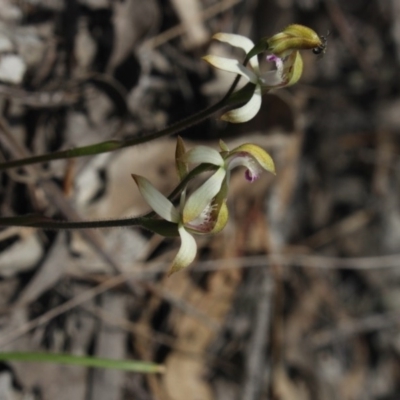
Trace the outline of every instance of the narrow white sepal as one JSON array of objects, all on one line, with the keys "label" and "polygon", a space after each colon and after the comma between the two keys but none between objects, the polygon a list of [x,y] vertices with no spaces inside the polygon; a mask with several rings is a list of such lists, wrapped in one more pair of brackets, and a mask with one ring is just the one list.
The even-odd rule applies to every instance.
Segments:
[{"label": "narrow white sepal", "polygon": [[132,175],[142,195],[146,201],[155,212],[161,217],[170,222],[178,223],[179,219],[179,212],[169,200],[160,192],[145,178],[138,175]]},{"label": "narrow white sepal", "polygon": [[243,106],[239,108],[230,111],[222,115],[220,119],[233,123],[237,123],[246,122],[250,120],[257,114],[261,107],[262,99],[262,91],[260,85],[256,85],[254,93],[251,99]]},{"label": "narrow white sepal", "polygon": [[249,51],[253,49],[254,45],[254,43],[248,38],[244,36],[236,34],[222,33],[218,33],[213,36],[213,38],[220,41],[242,49],[247,53],[245,54],[249,53]]},{"label": "narrow white sepal", "polygon": [[[254,43],[248,38],[244,36],[235,34],[218,33],[213,36],[213,38],[222,42],[230,44],[232,46],[243,49],[247,55],[254,47]],[[259,71],[259,65],[257,56],[255,56],[250,59],[250,64],[257,74]]]},{"label": "narrow white sepal", "polygon": [[220,166],[224,165],[224,161],[222,157],[218,151],[209,147],[205,146],[197,146],[192,149],[186,152],[182,157],[182,161],[193,164],[208,163],[215,165]]},{"label": "narrow white sepal", "polygon": [[241,64],[238,60],[221,57],[212,55],[208,55],[202,58],[211,65],[219,69],[224,71],[233,73],[238,74],[255,84],[258,82],[258,78],[256,74]]},{"label": "narrow white sepal", "polygon": [[185,268],[193,262],[196,256],[197,250],[197,245],[195,240],[192,235],[185,230],[182,225],[178,230],[181,240],[181,245],[179,250],[175,258],[172,263],[171,267],[168,273],[170,275],[184,268]]},{"label": "narrow white sepal", "polygon": [[199,217],[202,212],[210,205],[211,201],[217,194],[220,191],[222,183],[225,177],[226,173],[224,168],[219,168],[215,173],[194,192],[190,196],[186,202],[183,211],[183,217],[182,217],[184,224],[189,223]]}]

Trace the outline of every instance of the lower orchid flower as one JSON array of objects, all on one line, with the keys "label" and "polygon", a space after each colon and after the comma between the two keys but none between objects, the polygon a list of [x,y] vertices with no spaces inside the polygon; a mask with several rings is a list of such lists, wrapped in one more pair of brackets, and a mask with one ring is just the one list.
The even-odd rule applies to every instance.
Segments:
[{"label": "lower orchid flower", "polygon": [[[145,178],[138,175],[132,175],[142,195],[153,210],[162,218],[178,225],[178,232],[181,239],[181,246],[170,268],[168,276],[186,267],[193,262],[197,252],[197,246],[192,234],[212,234],[217,233],[223,229],[227,223],[228,215],[226,200],[216,195],[220,190],[220,185],[214,185],[213,181],[208,180],[191,195],[187,198],[185,189],[181,194],[179,207],[175,207],[170,200],[160,192]],[[219,177],[224,175],[223,171],[217,170],[214,175],[214,179],[223,182]],[[191,219],[183,216],[191,214]]]},{"label": "lower orchid flower", "polygon": [[252,182],[258,178],[263,169],[275,173],[273,159],[260,147],[253,144],[243,144],[230,151],[224,143],[220,141],[221,152],[205,146],[198,146],[188,151],[185,150],[182,140],[178,138],[176,157],[176,164],[178,175],[182,181],[188,173],[188,164],[210,164],[214,166],[215,172],[197,189],[188,197],[185,189],[181,192],[179,206],[174,206],[172,202],[160,192],[144,177],[137,175],[132,175],[142,195],[155,213],[165,220],[177,225],[181,243],[178,253],[173,261],[169,271],[169,275],[186,267],[196,258],[197,246],[192,234],[214,234],[220,232],[226,225],[228,218],[228,210],[226,204],[228,185],[231,170],[238,166],[246,167],[245,177],[248,181]]},{"label": "lower orchid flower", "polygon": [[[315,53],[321,53],[326,48],[326,39],[317,35],[312,29],[296,24],[289,26],[281,32],[268,39],[264,39],[266,49],[273,54],[267,57],[267,61],[274,62],[276,66],[275,70],[262,73],[260,71],[257,54],[249,59],[250,68],[244,66],[237,60],[212,55],[208,55],[202,58],[210,64],[218,69],[233,73],[238,74],[246,79],[254,85],[254,91],[249,101],[241,107],[230,111],[224,114],[221,118],[229,122],[235,123],[246,122],[253,118],[261,108],[262,94],[272,89],[287,87],[297,83],[302,74],[303,68],[303,64],[301,56],[298,50],[303,49],[313,49]],[[212,37],[220,41],[242,49],[248,54],[255,48],[254,43],[246,37],[239,35],[222,33],[218,33]]]}]

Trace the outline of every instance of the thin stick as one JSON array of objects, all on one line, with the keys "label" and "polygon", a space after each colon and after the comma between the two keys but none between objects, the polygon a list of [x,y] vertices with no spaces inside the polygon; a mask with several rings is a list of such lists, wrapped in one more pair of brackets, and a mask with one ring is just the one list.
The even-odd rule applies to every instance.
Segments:
[{"label": "thin stick", "polygon": [[269,329],[271,321],[272,301],[273,297],[274,285],[273,278],[269,270],[265,269],[261,272],[260,292],[257,297],[257,309],[254,318],[254,327],[249,345],[249,348],[246,361],[246,376],[241,399],[246,400],[252,400],[259,399],[265,372],[265,352],[269,344]]}]

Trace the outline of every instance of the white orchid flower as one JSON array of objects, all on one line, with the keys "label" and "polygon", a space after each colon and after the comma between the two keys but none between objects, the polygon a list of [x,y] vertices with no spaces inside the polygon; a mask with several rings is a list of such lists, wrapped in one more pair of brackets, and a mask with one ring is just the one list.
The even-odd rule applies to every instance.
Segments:
[{"label": "white orchid flower", "polygon": [[[229,72],[240,75],[255,85],[253,94],[249,101],[241,107],[230,111],[222,115],[221,119],[233,123],[246,122],[250,120],[257,114],[261,107],[262,99],[262,94],[271,89],[286,87],[295,84],[299,79],[302,73],[303,64],[301,56],[298,51],[293,51],[283,58],[273,55],[267,57],[267,60],[275,63],[277,69],[261,74],[257,56],[252,57],[249,62],[251,68],[243,66],[238,60],[212,55],[205,56],[203,59],[216,68]],[[254,47],[254,43],[249,39],[240,35],[217,33],[213,38],[231,45],[242,49],[247,53]]]},{"label": "white orchid flower", "polygon": [[197,251],[197,246],[192,234],[211,234],[219,232],[226,225],[228,217],[227,207],[224,200],[214,199],[220,190],[224,175],[223,170],[218,170],[213,174],[212,178],[207,181],[186,199],[186,189],[182,192],[179,206],[175,207],[170,200],[160,192],[145,178],[138,175],[132,175],[143,197],[153,210],[162,218],[178,225],[178,232],[181,239],[181,246],[170,268],[168,275],[178,271],[186,267],[194,261]]},{"label": "white orchid flower", "polygon": [[245,178],[251,182],[257,179],[263,169],[275,173],[273,160],[261,147],[251,144],[244,144],[230,151],[224,143],[220,140],[221,153],[214,149],[204,146],[198,146],[186,152],[183,141],[178,137],[176,156],[176,165],[178,174],[181,180],[188,174],[188,164],[210,164],[217,167],[214,173],[196,190],[190,196],[186,196],[186,188],[181,193],[179,206],[174,206],[170,200],[161,193],[144,177],[137,175],[132,175],[142,195],[155,213],[165,220],[177,225],[179,235],[181,239],[181,246],[169,270],[169,275],[186,267],[196,258],[197,246],[192,234],[212,234],[220,232],[226,225],[228,218],[228,210],[226,204],[226,198],[230,173],[232,169],[238,166],[246,167]]},{"label": "white orchid flower", "polygon": [[[237,60],[212,55],[208,55],[202,58],[207,62],[218,69],[237,74],[238,74],[254,84],[254,91],[252,96],[248,102],[243,106],[225,113],[221,118],[229,122],[235,123],[246,122],[253,118],[261,108],[262,94],[272,89],[287,87],[293,85],[300,79],[303,68],[303,64],[299,49],[313,49],[315,53],[324,51],[326,44],[326,39],[317,35],[314,31],[309,28],[299,25],[290,25],[284,31],[277,34],[266,40],[267,49],[274,54],[267,57],[267,61],[275,62],[276,70],[261,73],[260,70],[257,55],[253,56],[249,61],[250,67],[245,67]],[[223,33],[218,33],[212,37],[220,41],[242,49],[248,54],[255,46],[253,42],[246,37],[239,35]]]}]

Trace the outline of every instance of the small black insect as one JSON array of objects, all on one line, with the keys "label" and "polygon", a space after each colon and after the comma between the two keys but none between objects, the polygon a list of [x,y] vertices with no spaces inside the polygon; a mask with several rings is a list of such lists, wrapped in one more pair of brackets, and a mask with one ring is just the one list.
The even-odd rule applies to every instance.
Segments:
[{"label": "small black insect", "polygon": [[325,54],[327,46],[327,39],[330,34],[329,30],[326,35],[327,36],[320,35],[321,44],[319,46],[312,49],[312,52],[317,55],[324,54]]}]

